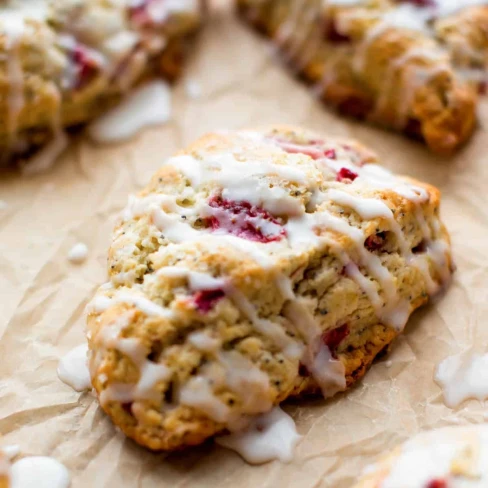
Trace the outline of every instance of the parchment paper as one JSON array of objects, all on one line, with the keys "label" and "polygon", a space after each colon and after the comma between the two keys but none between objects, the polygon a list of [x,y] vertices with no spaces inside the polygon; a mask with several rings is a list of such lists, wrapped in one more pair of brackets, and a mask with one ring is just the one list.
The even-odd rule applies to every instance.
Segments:
[{"label": "parchment paper", "polygon": [[[471,348],[486,352],[488,336],[488,247],[488,147],[485,126],[488,121],[488,104],[480,109],[481,127],[469,145],[451,160],[431,155],[424,147],[396,135],[340,118],[321,106],[274,58],[266,42],[238,21],[223,1],[218,2],[187,69],[187,76],[201,85],[203,96],[197,100],[187,97],[184,79],[174,89],[172,121],[164,126],[147,130],[130,142],[114,146],[97,147],[83,136],[74,142],[67,154],[46,174],[29,178],[15,174],[0,177],[0,197],[9,207],[0,211],[0,425],[0,445],[19,444],[24,454],[54,456],[70,469],[74,487],[112,487],[313,488],[350,486],[361,469],[382,451],[386,451],[420,430],[458,423],[483,422],[488,409],[475,400],[454,411],[443,405],[440,388],[432,381],[435,365],[448,355]],[[269,123],[295,123],[326,133],[355,137],[375,148],[389,168],[432,183],[443,191],[442,213],[452,237],[458,271],[450,288],[443,297],[414,315],[403,337],[396,341],[388,364],[385,360],[377,362],[359,385],[329,401],[306,401],[286,406],[304,437],[291,464],[272,463],[257,467],[245,464],[236,454],[208,443],[196,449],[168,456],[148,452],[122,436],[103,413],[91,393],[77,394],[57,379],[56,369],[59,358],[84,340],[83,309],[98,284],[105,281],[106,253],[114,220],[129,195],[142,187],[165,158],[206,131]],[[71,265],[67,259],[68,250],[80,240],[89,246],[89,257],[83,265]]]}]

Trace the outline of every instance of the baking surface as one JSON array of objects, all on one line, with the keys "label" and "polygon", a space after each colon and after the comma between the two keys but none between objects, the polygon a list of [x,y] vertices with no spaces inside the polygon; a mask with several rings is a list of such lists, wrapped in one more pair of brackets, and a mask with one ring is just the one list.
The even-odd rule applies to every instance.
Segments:
[{"label": "baking surface", "polygon": [[[18,444],[25,455],[52,455],[69,467],[74,487],[123,487],[302,488],[348,488],[358,474],[377,454],[392,447],[418,431],[439,426],[483,422],[488,409],[475,400],[454,411],[444,406],[440,389],[433,381],[434,366],[448,355],[470,349],[486,352],[488,329],[484,330],[488,283],[488,211],[484,204],[488,190],[488,104],[483,102],[480,112],[480,128],[468,146],[449,161],[430,154],[424,147],[399,136],[337,117],[318,104],[303,85],[292,78],[275,59],[265,41],[238,21],[221,0],[201,36],[186,76],[174,89],[172,121],[161,127],[149,129],[123,145],[97,146],[80,136],[61,160],[46,174],[28,178],[15,174],[0,176],[0,199],[8,204],[0,213],[0,446]],[[168,456],[145,451],[116,431],[91,393],[78,394],[58,380],[56,370],[59,358],[84,340],[84,307],[99,283],[106,281],[106,253],[114,220],[127,201],[128,194],[138,191],[169,155],[209,130],[261,125],[271,123],[294,123],[323,133],[357,138],[378,152],[387,167],[438,186],[443,194],[441,211],[452,238],[457,271],[448,293],[412,316],[404,336],[395,342],[390,357],[377,362],[359,385],[329,401],[318,400],[287,404],[284,409],[292,415],[303,437],[292,464],[271,463],[257,467],[245,464],[237,455],[210,442],[198,448]],[[88,259],[81,265],[70,264],[67,257],[72,246],[80,241],[88,244]],[[199,84],[203,94],[197,99],[189,97],[184,87],[189,78]]]}]

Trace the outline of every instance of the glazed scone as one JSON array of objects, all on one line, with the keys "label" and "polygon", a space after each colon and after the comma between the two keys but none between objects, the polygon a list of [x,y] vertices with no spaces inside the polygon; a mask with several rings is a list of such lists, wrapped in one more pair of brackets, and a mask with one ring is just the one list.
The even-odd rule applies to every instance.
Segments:
[{"label": "glazed scone", "polygon": [[63,138],[62,129],[85,123],[104,111],[139,81],[150,74],[162,75],[170,79],[175,78],[181,69],[186,44],[189,37],[197,28],[201,19],[201,0],[15,0],[8,0],[0,2],[0,148],[4,165],[17,157],[27,154],[47,142]]},{"label": "glazed scone", "polygon": [[483,488],[488,486],[488,424],[481,425],[448,427],[421,433],[405,443],[379,462],[367,468],[363,476],[353,488]]},{"label": "glazed scone", "polygon": [[239,9],[249,21],[269,35],[279,47],[292,67],[313,85],[314,92],[322,99],[343,113],[370,121],[423,140],[434,152],[448,154],[456,150],[469,138],[476,124],[477,91],[486,87],[488,60],[488,2],[484,0],[469,0],[465,2],[446,0],[323,0],[238,0]]},{"label": "glazed scone", "polygon": [[439,218],[439,190],[407,178],[398,178],[379,165],[375,155],[355,142],[330,139],[297,127],[279,127],[257,130],[209,134],[164,163],[145,190],[131,199],[114,234],[108,260],[109,282],[102,286],[87,307],[90,376],[103,409],[128,436],[151,449],[171,450],[197,444],[218,433],[241,428],[253,416],[267,411],[287,398],[318,392],[329,398],[361,378],[374,359],[402,331],[410,314],[449,280],[452,267],[448,234]]}]

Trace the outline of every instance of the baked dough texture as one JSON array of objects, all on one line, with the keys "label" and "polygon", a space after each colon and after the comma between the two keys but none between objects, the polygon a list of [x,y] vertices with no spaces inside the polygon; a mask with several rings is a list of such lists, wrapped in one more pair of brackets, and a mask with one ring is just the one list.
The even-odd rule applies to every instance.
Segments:
[{"label": "baked dough texture", "polygon": [[280,126],[261,129],[208,134],[166,162],[139,195],[131,197],[114,232],[108,259],[109,283],[103,284],[87,307],[90,377],[103,409],[128,436],[153,450],[172,450],[199,443],[216,434],[242,428],[251,417],[266,412],[287,398],[319,393],[329,397],[355,383],[403,329],[410,314],[449,281],[452,268],[449,237],[439,218],[440,192],[434,187],[408,178],[398,177],[379,165],[376,155],[356,142],[325,137],[297,127]]},{"label": "baked dough texture", "polygon": [[469,0],[465,2],[454,2],[450,0],[356,0],[237,0],[240,11],[247,20],[273,39],[289,65],[312,85],[317,96],[343,113],[372,122],[422,140],[435,152],[448,155],[459,148],[470,136],[475,128],[478,91],[486,91],[488,48],[488,8],[486,0]]},{"label": "baked dough texture", "polygon": [[1,164],[6,164],[20,155],[28,155],[36,148],[59,136],[65,127],[74,127],[87,122],[103,112],[117,101],[129,89],[150,74],[162,75],[170,80],[178,76],[182,66],[188,39],[201,22],[202,0],[182,0],[178,2],[162,0],[28,0],[9,0],[0,3],[0,140]]},{"label": "baked dough texture", "polygon": [[447,427],[421,433],[396,449],[382,460],[366,469],[364,474],[354,488],[480,488],[488,486],[488,424],[479,425]]}]

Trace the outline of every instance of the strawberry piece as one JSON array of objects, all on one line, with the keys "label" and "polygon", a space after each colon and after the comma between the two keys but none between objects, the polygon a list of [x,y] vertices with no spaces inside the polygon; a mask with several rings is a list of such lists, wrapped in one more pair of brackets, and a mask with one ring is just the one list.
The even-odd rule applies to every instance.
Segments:
[{"label": "strawberry piece", "polygon": [[333,149],[329,149],[324,151],[324,156],[329,159],[333,159],[335,160],[337,156],[336,155],[336,151]]},{"label": "strawberry piece", "polygon": [[349,327],[346,323],[336,328],[326,332],[322,336],[322,340],[325,345],[327,345],[330,351],[333,358],[337,359],[336,351],[340,343],[348,336],[350,332]]},{"label": "strawberry piece", "polygon": [[214,197],[209,202],[213,215],[207,220],[213,230],[224,230],[231,234],[241,238],[253,241],[265,243],[281,240],[286,234],[280,222],[273,217],[269,212],[263,209],[252,205],[248,202],[244,201],[237,202],[223,199],[220,197]]},{"label": "strawberry piece", "polygon": [[448,487],[447,482],[445,479],[436,478],[438,479],[434,479],[428,482],[425,488],[446,488]]},{"label": "strawberry piece", "polygon": [[385,232],[379,232],[376,234],[374,234],[368,237],[365,241],[364,245],[368,250],[372,252],[378,250],[380,250],[383,246],[385,242],[386,236]]},{"label": "strawberry piece", "polygon": [[81,45],[76,45],[72,53],[72,59],[76,68],[76,74],[74,88],[77,89],[81,89],[88,85],[90,82],[97,74],[100,70],[100,63],[92,54],[88,49]]},{"label": "strawberry piece", "polygon": [[212,290],[203,290],[196,293],[193,298],[194,303],[198,310],[203,313],[206,313],[212,309],[217,302],[225,296],[225,292],[221,289],[214,289]]},{"label": "strawberry piece", "polygon": [[344,168],[341,168],[337,174],[336,179],[336,181],[343,182],[341,181],[347,180],[354,181],[358,176],[358,174],[352,171],[347,168],[343,167]]},{"label": "strawberry piece", "polygon": [[309,156],[315,160],[320,159],[324,157],[324,151],[317,147],[313,145],[301,145],[288,142],[284,141],[278,141],[281,148],[288,153],[293,154],[304,154]]},{"label": "strawberry piece", "polygon": [[315,160],[326,158],[331,159],[336,159],[336,153],[335,149],[324,149],[325,142],[316,140],[309,141],[304,144],[299,144],[295,143],[279,138],[272,139],[285,151],[292,154],[304,154],[310,157]]}]

